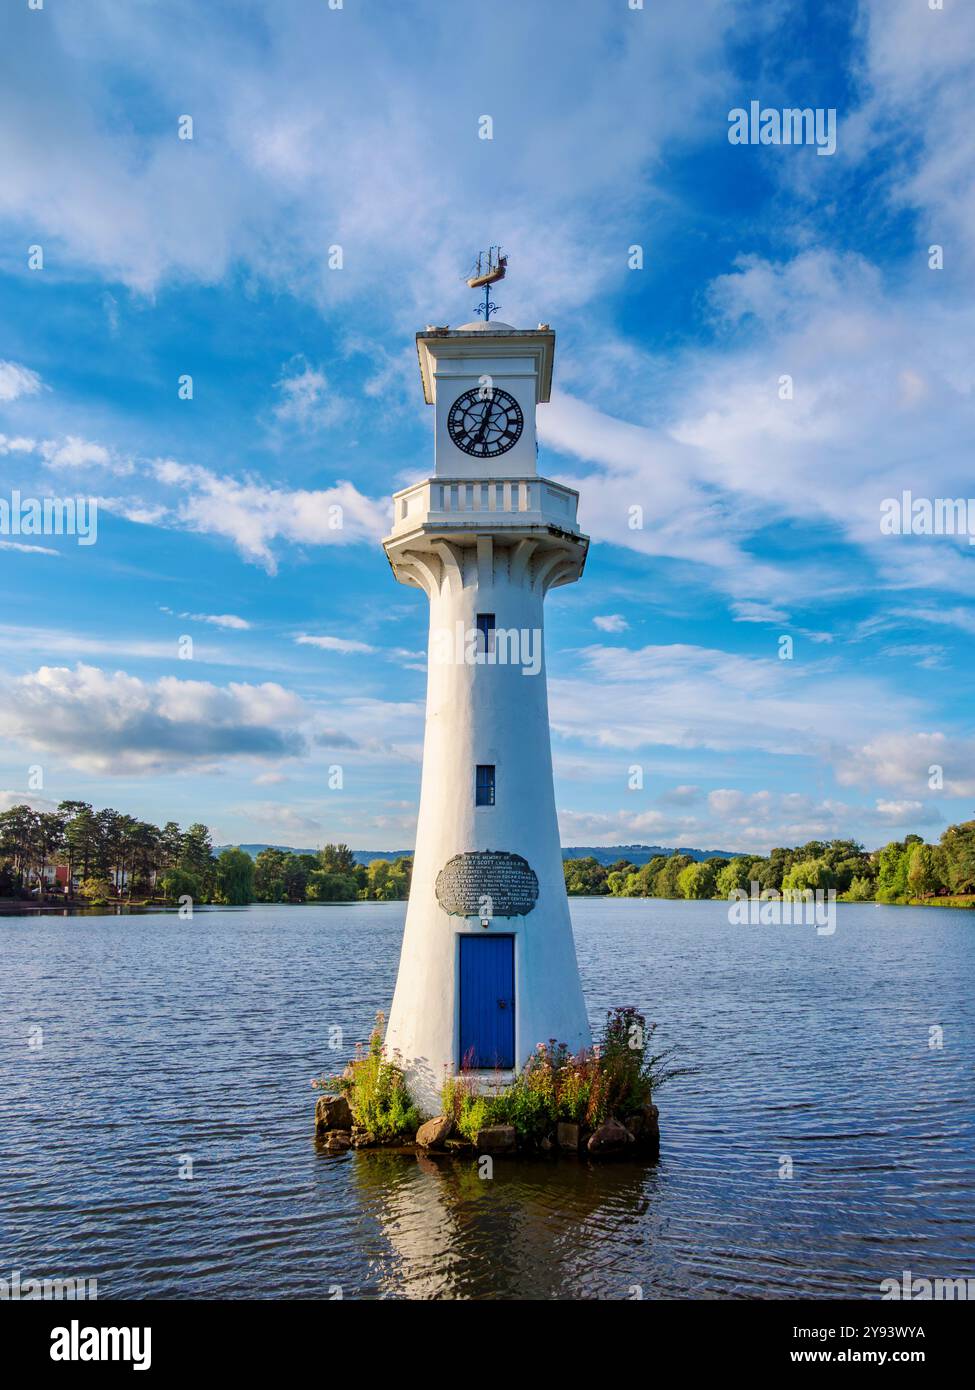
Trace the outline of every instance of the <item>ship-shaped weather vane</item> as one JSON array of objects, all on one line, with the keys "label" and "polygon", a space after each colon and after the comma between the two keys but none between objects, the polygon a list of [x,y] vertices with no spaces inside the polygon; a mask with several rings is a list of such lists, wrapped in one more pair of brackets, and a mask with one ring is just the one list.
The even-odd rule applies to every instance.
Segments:
[{"label": "ship-shaped weather vane", "polygon": [[500,245],[489,247],[488,252],[479,252],[476,263],[472,268],[467,278],[467,284],[471,289],[484,287],[484,301],[476,307],[475,313],[482,315],[487,323],[492,313],[496,313],[501,306],[490,300],[490,286],[505,277],[507,264],[507,258],[502,252]]}]

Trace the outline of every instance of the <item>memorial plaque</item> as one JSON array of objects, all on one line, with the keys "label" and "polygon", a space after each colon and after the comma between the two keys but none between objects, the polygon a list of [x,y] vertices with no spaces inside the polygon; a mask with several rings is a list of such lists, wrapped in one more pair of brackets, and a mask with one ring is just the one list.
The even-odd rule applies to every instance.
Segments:
[{"label": "memorial plaque", "polygon": [[534,908],[538,895],[538,880],[530,865],[522,856],[504,851],[479,851],[460,854],[450,859],[438,875],[435,887],[437,899],[447,914],[467,917],[484,916],[504,917],[525,915]]}]

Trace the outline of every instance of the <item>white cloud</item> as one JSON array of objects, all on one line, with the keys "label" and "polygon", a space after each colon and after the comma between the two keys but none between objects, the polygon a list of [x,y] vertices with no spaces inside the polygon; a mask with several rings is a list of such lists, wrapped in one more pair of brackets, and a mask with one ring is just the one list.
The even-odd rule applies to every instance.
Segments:
[{"label": "white cloud", "polygon": [[338,481],[330,488],[316,491],[279,489],[257,479],[241,481],[230,476],[219,476],[202,467],[157,459],[152,470],[160,484],[180,489],[183,498],[167,517],[167,525],[181,525],[200,533],[221,536],[231,541],[244,558],[260,564],[270,573],[276,573],[277,559],[272,546],[278,539],[312,545],[341,545],[378,539],[387,529],[389,506],[364,497],[349,481]]},{"label": "white cloud", "polygon": [[0,549],[8,550],[26,553],[42,554],[48,556],[58,556],[59,552],[53,548],[23,543],[0,540]]},{"label": "white cloud", "polygon": [[41,390],[42,384],[40,376],[31,369],[12,361],[0,360],[0,402],[11,402],[24,395],[35,395]]},{"label": "white cloud", "polygon": [[325,635],[300,634],[293,639],[300,645],[310,645],[321,649],[348,654],[355,653],[375,653],[376,648],[360,641]]},{"label": "white cloud", "polygon": [[132,474],[135,465],[129,460],[119,458],[104,446],[69,434],[64,439],[43,441],[38,447],[47,467],[58,470],[67,469],[100,470],[121,475]]},{"label": "white cloud", "polygon": [[841,784],[880,787],[915,796],[928,793],[940,775],[931,769],[941,769],[944,795],[969,798],[975,794],[975,739],[936,731],[895,730],[878,733],[874,738],[849,749],[847,754],[836,763],[836,777]]},{"label": "white cloud", "polygon": [[[172,45],[173,16],[142,5],[135,15],[106,0],[88,0],[83,18],[71,7],[54,6],[42,32],[27,13],[12,16],[9,43],[20,59],[0,94],[0,119],[21,135],[8,152],[0,195],[0,213],[57,242],[60,262],[87,266],[148,296],[166,279],[218,282],[232,266],[328,305],[364,290],[387,289],[390,312],[412,324],[421,305],[457,298],[457,276],[482,235],[483,149],[478,149],[466,64],[455,59],[470,49],[470,19],[462,7],[428,3],[409,27],[377,26],[373,16],[348,5],[339,20],[323,5],[296,12],[272,0],[259,0],[245,20],[235,11],[178,3],[193,24],[193,44]],[[728,0],[699,0],[692,23],[675,7],[652,7],[631,21],[581,0],[564,0],[557,26],[543,9],[525,8],[518,17],[518,41],[506,46],[504,83],[492,87],[491,106],[505,178],[494,181],[494,215],[523,274],[506,295],[506,316],[584,302],[621,269],[620,255],[593,246],[592,201],[600,197],[603,241],[625,247],[657,161],[678,151],[713,119],[713,92],[724,75],[726,35],[740,37],[761,20]],[[113,84],[91,80],[94,70],[128,71],[137,64],[150,110],[173,113],[170,121],[115,120]],[[177,112],[195,113],[195,140],[176,139]],[[331,244],[345,247],[345,268],[331,272],[324,263]],[[640,118],[620,123],[618,111],[633,109]],[[420,265],[404,248],[424,249]]]},{"label": "white cloud", "polygon": [[33,439],[21,436],[15,437],[9,437],[0,433],[0,456],[13,452],[23,452],[28,453],[33,452],[36,447],[36,443]]},{"label": "white cloud", "polygon": [[235,630],[250,630],[251,623],[238,616],[230,614],[209,614],[184,612],[179,615],[183,619],[210,624],[224,629]]},{"label": "white cloud", "polygon": [[312,367],[304,358],[298,358],[291,375],[283,374],[275,384],[280,397],[273,409],[274,416],[278,422],[295,426],[302,431],[312,431],[333,424],[346,413],[348,403],[331,388],[322,370]]},{"label": "white cloud", "polygon": [[610,614],[606,615],[597,615],[592,618],[595,626],[603,631],[611,633],[619,633],[628,629],[629,625],[625,618],[619,614]]},{"label": "white cloud", "polygon": [[236,758],[268,760],[298,755],[307,745],[302,729],[309,723],[310,712],[297,697],[274,682],[255,685],[233,682],[222,688],[208,682],[165,677],[149,682],[117,670],[114,674],[80,663],[74,668],[43,666],[24,676],[5,680],[0,732],[10,742],[54,755],[81,769],[113,775],[158,771],[179,772]]}]

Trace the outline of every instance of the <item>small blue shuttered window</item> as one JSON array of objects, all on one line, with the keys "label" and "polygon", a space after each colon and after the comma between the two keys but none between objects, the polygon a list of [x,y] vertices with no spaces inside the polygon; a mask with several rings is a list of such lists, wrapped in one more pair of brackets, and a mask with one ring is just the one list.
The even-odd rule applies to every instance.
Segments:
[{"label": "small blue shuttered window", "polygon": [[495,627],[495,614],[476,614],[477,640],[477,653],[486,655],[493,654],[495,643],[494,637]]},{"label": "small blue shuttered window", "polygon": [[475,806],[493,806],[495,802],[495,765],[476,765],[475,794]]}]

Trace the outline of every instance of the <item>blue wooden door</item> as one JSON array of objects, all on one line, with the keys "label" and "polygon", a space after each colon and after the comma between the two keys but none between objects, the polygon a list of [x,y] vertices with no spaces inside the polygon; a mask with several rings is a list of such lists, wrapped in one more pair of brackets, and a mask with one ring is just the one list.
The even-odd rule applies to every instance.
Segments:
[{"label": "blue wooden door", "polygon": [[[484,936],[460,935],[460,1061],[476,1068],[513,1068],[515,1063],[514,972],[514,938],[510,936]],[[470,1053],[470,1063],[464,1062]]]}]

